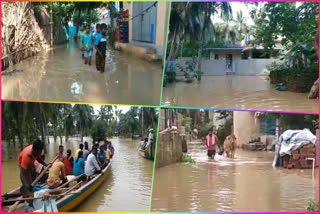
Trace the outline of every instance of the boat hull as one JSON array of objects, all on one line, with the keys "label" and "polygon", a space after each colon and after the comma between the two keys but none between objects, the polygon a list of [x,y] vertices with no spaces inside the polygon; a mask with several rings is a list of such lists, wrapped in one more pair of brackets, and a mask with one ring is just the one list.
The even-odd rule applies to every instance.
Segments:
[{"label": "boat hull", "polygon": [[88,197],[101,185],[108,175],[110,171],[110,167],[112,162],[112,160],[109,165],[103,170],[103,174],[99,175],[78,190],[79,191],[81,191],[78,193],[73,195],[67,196],[57,201],[57,204],[59,212],[65,212],[70,211],[76,207],[83,201]]}]

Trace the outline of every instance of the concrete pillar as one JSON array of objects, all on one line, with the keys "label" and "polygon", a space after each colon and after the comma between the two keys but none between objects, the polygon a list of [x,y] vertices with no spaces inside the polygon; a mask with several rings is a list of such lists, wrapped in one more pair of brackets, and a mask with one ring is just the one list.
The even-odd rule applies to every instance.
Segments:
[{"label": "concrete pillar", "polygon": [[233,122],[234,129],[234,133],[237,139],[237,146],[240,147],[244,144],[248,143],[251,138],[260,136],[260,119],[256,118],[255,119],[255,114],[254,112],[234,111]]}]

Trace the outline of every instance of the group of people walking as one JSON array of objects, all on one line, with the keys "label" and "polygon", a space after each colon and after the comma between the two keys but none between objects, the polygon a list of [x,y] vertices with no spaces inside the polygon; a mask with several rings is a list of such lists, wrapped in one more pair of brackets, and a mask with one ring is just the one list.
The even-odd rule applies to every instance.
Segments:
[{"label": "group of people walking", "polygon": [[91,65],[91,60],[94,48],[96,51],[95,59],[96,63],[96,69],[102,73],[104,72],[105,66],[106,51],[107,45],[107,25],[103,23],[104,24],[97,24],[94,32],[91,32],[90,25],[85,25],[87,26],[82,25],[78,33],[78,40],[80,49],[82,52],[82,56],[84,59],[84,63],[90,65]]}]

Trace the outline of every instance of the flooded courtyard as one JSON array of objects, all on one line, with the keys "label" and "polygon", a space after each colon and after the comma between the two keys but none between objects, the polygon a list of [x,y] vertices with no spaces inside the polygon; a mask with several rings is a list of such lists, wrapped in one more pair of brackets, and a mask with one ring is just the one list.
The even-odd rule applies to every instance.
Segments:
[{"label": "flooded courtyard", "polygon": [[[111,138],[110,140],[115,148],[115,155],[111,167],[111,171],[105,180],[97,190],[79,206],[73,211],[84,212],[127,212],[131,211],[140,212],[148,212],[149,208],[150,196],[152,180],[152,176],[153,162],[143,158],[138,154],[139,140],[134,140],[122,138]],[[17,162],[17,158],[20,151],[17,144],[15,150],[12,144],[9,148],[6,142],[2,142],[2,194],[20,186],[21,184],[19,177],[19,170]],[[48,155],[45,157],[47,162],[54,159],[55,153],[57,152],[60,141],[54,143],[52,138],[50,138],[51,143],[46,145],[48,150]],[[81,141],[77,138],[70,138],[67,143],[63,141],[63,143],[65,150],[70,149],[74,152],[78,147]],[[91,139],[86,138],[87,141],[91,144]],[[125,202],[126,206],[122,206]]]},{"label": "flooded courtyard", "polygon": [[201,82],[186,83],[182,82],[171,83],[163,88],[162,102],[162,106],[198,107],[203,108],[234,109],[282,111],[291,112],[318,112],[318,100],[309,100],[306,93],[298,93],[286,91],[278,91],[274,89],[274,85],[270,85],[268,78],[265,76],[203,76]]},{"label": "flooded courtyard", "polygon": [[91,66],[85,65],[81,57],[81,53],[75,42],[72,41],[67,44],[59,46],[55,48],[47,53],[41,53],[35,56],[22,61],[15,65],[8,68],[9,72],[14,69],[18,71],[11,74],[2,76],[2,98],[12,100],[26,100],[49,101],[97,103],[120,104],[149,105],[159,105],[159,99],[160,95],[162,74],[161,63],[151,63],[119,51],[107,51],[105,71],[103,74],[96,70],[95,65],[95,54],[93,54]]},{"label": "flooded courtyard", "polygon": [[209,160],[206,154],[206,147],[204,143],[200,142],[192,142],[188,144],[188,149],[189,155],[197,162],[193,164],[178,163],[155,169],[151,211],[176,212],[281,212],[306,212],[309,201],[313,199],[317,200],[318,194],[318,176],[312,177],[312,171],[308,169],[300,170],[274,169],[271,165],[273,158],[273,152],[251,152],[240,150],[236,151],[235,159],[230,159],[217,155],[215,161]]}]

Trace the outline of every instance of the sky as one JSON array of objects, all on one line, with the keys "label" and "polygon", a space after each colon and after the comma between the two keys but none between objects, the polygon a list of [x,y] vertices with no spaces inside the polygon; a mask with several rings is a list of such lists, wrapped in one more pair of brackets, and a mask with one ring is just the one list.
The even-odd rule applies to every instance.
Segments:
[{"label": "sky", "polygon": [[[236,16],[238,12],[242,11],[243,15],[247,20],[247,24],[250,25],[254,25],[254,23],[250,16],[250,11],[255,8],[255,6],[251,4],[247,4],[247,5],[242,2],[229,2],[231,6],[232,10],[232,13],[233,19],[236,19]],[[217,15],[216,15],[212,18],[212,22],[215,23],[220,23],[225,22]],[[296,2],[296,7],[299,7],[302,3],[303,2]],[[261,6],[260,5],[258,9],[260,9]]]},{"label": "sky", "polygon": [[[117,106],[117,110],[122,110],[122,113],[125,113],[130,110],[130,106]],[[95,114],[99,114],[98,113],[100,110],[101,105],[90,105],[93,106],[95,113]]]},{"label": "sky", "polygon": [[[254,6],[250,4],[248,5],[243,4],[245,3],[239,2],[230,2],[230,6],[231,5],[233,19],[236,19],[236,14],[241,11],[243,12],[243,16],[246,18],[248,26],[249,25],[253,25],[254,23],[250,16],[249,12],[254,8]],[[212,22],[215,23],[220,23],[225,22],[218,16],[220,15],[216,15],[212,18]]]}]

